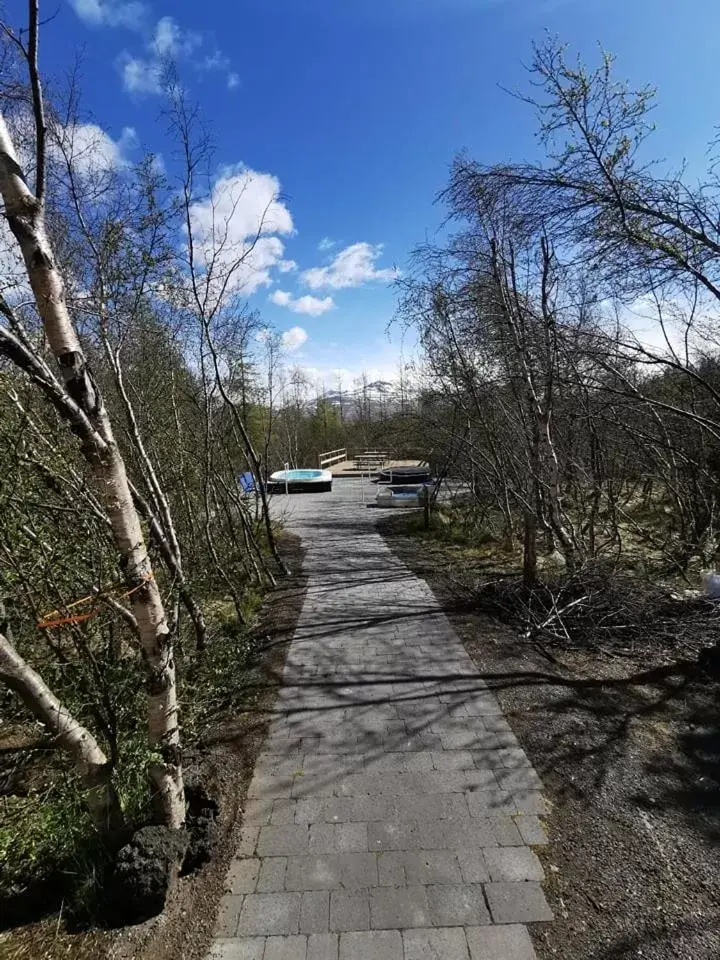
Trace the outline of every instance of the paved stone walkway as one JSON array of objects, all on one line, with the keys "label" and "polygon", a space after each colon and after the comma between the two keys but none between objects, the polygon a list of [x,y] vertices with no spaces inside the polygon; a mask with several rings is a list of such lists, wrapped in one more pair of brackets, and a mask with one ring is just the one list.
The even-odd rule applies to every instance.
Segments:
[{"label": "paved stone walkway", "polygon": [[249,792],[240,847],[230,868],[211,952],[211,960],[533,960],[535,955],[525,923],[552,919],[540,885],[544,872],[531,846],[547,842],[539,816],[545,810],[541,783],[514,736],[494,696],[478,678],[471,661],[428,587],[393,555],[373,527],[380,513],[359,503],[359,481],[336,481],[333,493],[275,499],[307,547],[308,592],[289,654],[275,714]]}]

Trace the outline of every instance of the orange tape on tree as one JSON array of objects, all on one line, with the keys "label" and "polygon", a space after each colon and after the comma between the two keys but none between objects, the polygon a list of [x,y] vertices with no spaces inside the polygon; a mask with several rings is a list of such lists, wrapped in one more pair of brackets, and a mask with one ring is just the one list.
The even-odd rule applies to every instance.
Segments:
[{"label": "orange tape on tree", "polygon": [[[45,615],[35,626],[39,629],[44,629],[83,622],[89,620],[100,612],[99,607],[87,613],[64,616],[57,616],[61,611],[57,609]],[[119,596],[117,599],[124,599],[132,595],[139,590],[154,577],[152,571],[143,578],[142,582]],[[72,602],[65,607],[66,610],[103,598],[101,594],[96,593]],[[101,593],[108,594],[113,589],[112,587]]]}]

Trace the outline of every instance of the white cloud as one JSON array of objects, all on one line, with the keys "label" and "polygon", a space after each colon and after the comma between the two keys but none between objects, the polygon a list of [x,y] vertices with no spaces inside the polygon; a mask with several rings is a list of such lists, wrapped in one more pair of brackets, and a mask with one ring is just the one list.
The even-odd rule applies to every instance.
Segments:
[{"label": "white cloud", "polygon": [[336,241],[329,237],[325,235],[320,241],[317,247],[319,251],[326,251],[336,246]]},{"label": "white cloud", "polygon": [[283,260],[284,246],[280,236],[291,234],[294,228],[290,211],[279,198],[281,184],[272,174],[258,172],[239,165],[223,169],[213,186],[210,196],[191,205],[190,218],[197,264],[203,269],[211,299],[219,297],[224,286],[229,294],[249,295],[270,282],[271,270]]},{"label": "white cloud", "polygon": [[294,300],[290,305],[290,309],[296,313],[317,316],[322,314],[334,308],[335,305],[332,297],[328,296],[322,299],[317,298],[309,295],[305,295]]},{"label": "white cloud", "polygon": [[269,297],[270,301],[279,306],[289,306],[292,299],[290,293],[280,290],[276,290]]},{"label": "white cloud", "polygon": [[[163,75],[167,61],[186,61],[199,72],[219,70],[226,73],[228,87],[232,89],[240,83],[238,75],[229,71],[230,59],[218,49],[203,56],[195,56],[204,43],[203,36],[198,32],[184,29],[172,16],[164,16],[157,21],[150,39],[146,44],[147,56],[134,56],[125,51],[119,56],[118,63],[125,90],[133,94],[157,94],[163,91]],[[96,7],[102,0],[72,0]]]},{"label": "white cloud", "polygon": [[157,58],[176,58],[189,55],[202,44],[202,37],[196,32],[183,30],[171,16],[165,16],[160,19],[156,25],[153,39],[151,43],[151,48]]},{"label": "white cloud", "polygon": [[289,259],[285,259],[278,263],[278,270],[282,273],[287,273],[295,271],[297,268],[297,263],[293,260]]},{"label": "white cloud", "polygon": [[78,16],[87,24],[95,26],[125,27],[130,29],[139,30],[143,27],[146,17],[146,9],[145,4],[134,0],[127,2],[120,0],[68,0]]},{"label": "white cloud", "polygon": [[281,344],[286,350],[292,352],[298,350],[308,339],[308,333],[301,327],[295,326],[282,333],[281,338]]},{"label": "white cloud", "polygon": [[213,54],[205,56],[200,65],[203,70],[227,70],[230,65],[230,59],[218,49]]},{"label": "white cloud", "polygon": [[[124,127],[116,141],[97,124],[72,123],[65,126],[51,119],[47,127],[47,163],[63,178],[66,174],[66,163],[70,164],[75,176],[83,182],[83,192],[103,191],[109,172],[125,168],[129,163],[128,155],[138,144],[137,135],[133,127]],[[25,266],[17,241],[10,231],[6,217],[0,217],[0,293],[12,304],[34,300]],[[30,117],[19,112],[9,121],[19,162],[29,180],[33,183],[35,160],[34,151],[28,151],[29,141],[22,131],[29,131]],[[75,297],[73,275],[71,271],[65,275],[68,299]],[[89,181],[91,189],[87,191],[85,186]]]},{"label": "white cloud", "polygon": [[[133,127],[123,127],[119,140],[114,140],[101,128],[94,124],[72,124],[66,127],[56,128],[53,133],[76,172],[82,176],[89,177],[126,166],[128,162],[127,153],[137,146],[138,138]],[[59,149],[52,144],[51,149]]]},{"label": "white cloud", "polygon": [[120,61],[120,66],[124,90],[134,94],[158,94],[162,92],[162,76],[163,70],[161,62],[157,60],[145,60],[124,55]]},{"label": "white cloud", "polygon": [[319,316],[334,308],[335,305],[332,297],[329,296],[322,299],[313,296],[307,295],[297,298],[293,298],[288,292],[280,290],[276,290],[269,297],[270,301],[279,306],[286,307],[292,312],[299,314],[304,314],[314,316]]},{"label": "white cloud", "polygon": [[374,245],[364,242],[350,245],[337,254],[329,266],[312,268],[302,273],[302,281],[313,290],[325,288],[338,289],[354,287],[370,281],[392,280],[399,274],[395,268],[377,269],[375,265],[382,252],[382,245]]}]

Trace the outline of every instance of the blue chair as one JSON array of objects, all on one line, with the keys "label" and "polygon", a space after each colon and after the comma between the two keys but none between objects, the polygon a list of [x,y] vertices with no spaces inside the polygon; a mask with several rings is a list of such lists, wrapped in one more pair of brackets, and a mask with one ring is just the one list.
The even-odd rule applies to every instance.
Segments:
[{"label": "blue chair", "polygon": [[255,480],[252,472],[247,472],[240,475],[239,480],[240,485],[244,493],[247,494],[254,493],[256,489]]}]

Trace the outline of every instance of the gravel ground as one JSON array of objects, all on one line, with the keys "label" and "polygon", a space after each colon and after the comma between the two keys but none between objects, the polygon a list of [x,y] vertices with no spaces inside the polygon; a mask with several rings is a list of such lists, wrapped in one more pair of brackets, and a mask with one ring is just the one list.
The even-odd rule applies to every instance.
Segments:
[{"label": "gravel ground", "polygon": [[581,651],[551,651],[559,662],[552,662],[506,627],[476,613],[459,609],[448,586],[454,559],[436,543],[422,546],[398,532],[402,524],[393,518],[383,529],[393,548],[412,569],[429,582],[483,676],[492,682],[515,732],[544,781],[553,808],[546,822],[552,842],[542,854],[547,875],[546,892],[557,919],[532,931],[539,960],[719,960],[720,951],[720,684],[686,666],[673,666],[682,655],[660,647],[650,655],[618,657]]}]

